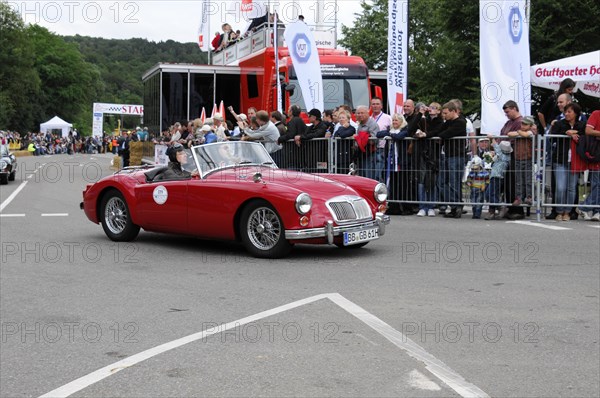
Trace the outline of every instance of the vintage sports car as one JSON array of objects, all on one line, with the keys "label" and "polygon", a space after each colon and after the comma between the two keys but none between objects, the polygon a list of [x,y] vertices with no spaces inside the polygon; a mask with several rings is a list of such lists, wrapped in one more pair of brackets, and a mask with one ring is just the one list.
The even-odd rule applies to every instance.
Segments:
[{"label": "vintage sports car", "polygon": [[262,144],[244,141],[207,144],[192,148],[193,166],[199,175],[183,180],[166,180],[160,177],[168,166],[127,168],[86,187],[81,207],[92,222],[101,224],[107,236],[113,241],[130,241],[136,238],[141,227],[148,231],[188,235],[209,239],[241,241],[248,251],[256,257],[275,258],[286,256],[295,243],[322,244],[334,244],[340,247],[361,247],[383,235],[390,218],[385,214],[387,195],[386,186],[373,180],[356,176],[328,174],[308,174],[295,171],[278,169]]},{"label": "vintage sports car", "polygon": [[0,184],[8,184],[8,181],[14,181],[15,179],[17,167],[17,161],[15,156],[11,153],[9,151],[8,145],[0,145]]}]

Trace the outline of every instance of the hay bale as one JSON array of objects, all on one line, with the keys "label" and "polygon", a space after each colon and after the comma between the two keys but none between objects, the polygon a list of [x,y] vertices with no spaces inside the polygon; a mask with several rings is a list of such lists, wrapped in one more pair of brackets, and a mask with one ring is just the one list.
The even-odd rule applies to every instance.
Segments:
[{"label": "hay bale", "polygon": [[114,156],[112,161],[111,164],[111,169],[121,170],[121,157],[117,155],[115,156]]},{"label": "hay bale", "polygon": [[27,150],[19,150],[10,152],[16,157],[22,157],[29,156],[33,156],[33,152],[31,152]]},{"label": "hay bale", "polygon": [[129,162],[130,166],[139,166],[142,164],[143,150],[143,142],[130,142],[130,153]]}]

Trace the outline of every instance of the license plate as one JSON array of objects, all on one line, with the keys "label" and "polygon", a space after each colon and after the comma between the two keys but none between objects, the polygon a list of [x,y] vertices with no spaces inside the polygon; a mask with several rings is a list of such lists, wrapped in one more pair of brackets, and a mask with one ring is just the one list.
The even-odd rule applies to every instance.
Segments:
[{"label": "license plate", "polygon": [[344,245],[347,246],[369,241],[374,240],[379,238],[378,231],[378,227],[374,228],[357,231],[345,232],[343,233]]}]

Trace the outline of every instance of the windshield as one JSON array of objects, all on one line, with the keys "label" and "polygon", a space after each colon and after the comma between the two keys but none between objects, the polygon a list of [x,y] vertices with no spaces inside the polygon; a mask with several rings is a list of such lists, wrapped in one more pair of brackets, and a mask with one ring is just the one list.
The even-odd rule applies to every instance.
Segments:
[{"label": "windshield", "polygon": [[[321,64],[321,73],[323,81],[324,109],[333,109],[343,104],[349,105],[353,109],[360,105],[364,105],[368,106],[370,102],[368,81],[367,76],[367,67],[363,64]],[[290,98],[290,104],[299,106],[304,112],[308,111],[306,107],[294,67],[290,65],[289,72],[289,82],[295,85],[296,88]]]},{"label": "windshield", "polygon": [[193,155],[201,175],[204,176],[212,171],[224,168],[231,167],[251,165],[263,165],[276,167],[272,159],[262,144],[240,141],[235,142],[221,142],[197,146],[192,149]]},{"label": "windshield", "polygon": [[[366,79],[359,79],[345,78],[341,77],[339,78],[331,78],[323,79],[324,99],[324,109],[333,109],[343,104],[349,105],[353,109],[360,105],[369,105],[369,88]],[[293,95],[289,97],[291,105],[297,105],[305,112],[307,111],[298,80],[292,79],[289,81],[296,86]]]}]

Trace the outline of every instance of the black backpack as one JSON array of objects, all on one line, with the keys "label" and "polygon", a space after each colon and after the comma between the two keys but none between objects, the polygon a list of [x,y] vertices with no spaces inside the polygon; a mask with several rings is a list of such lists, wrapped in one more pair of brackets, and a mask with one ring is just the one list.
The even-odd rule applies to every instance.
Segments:
[{"label": "black backpack", "polygon": [[598,137],[587,135],[583,135],[579,137],[576,149],[577,153],[581,159],[590,163],[596,163],[600,162],[600,140]]}]

